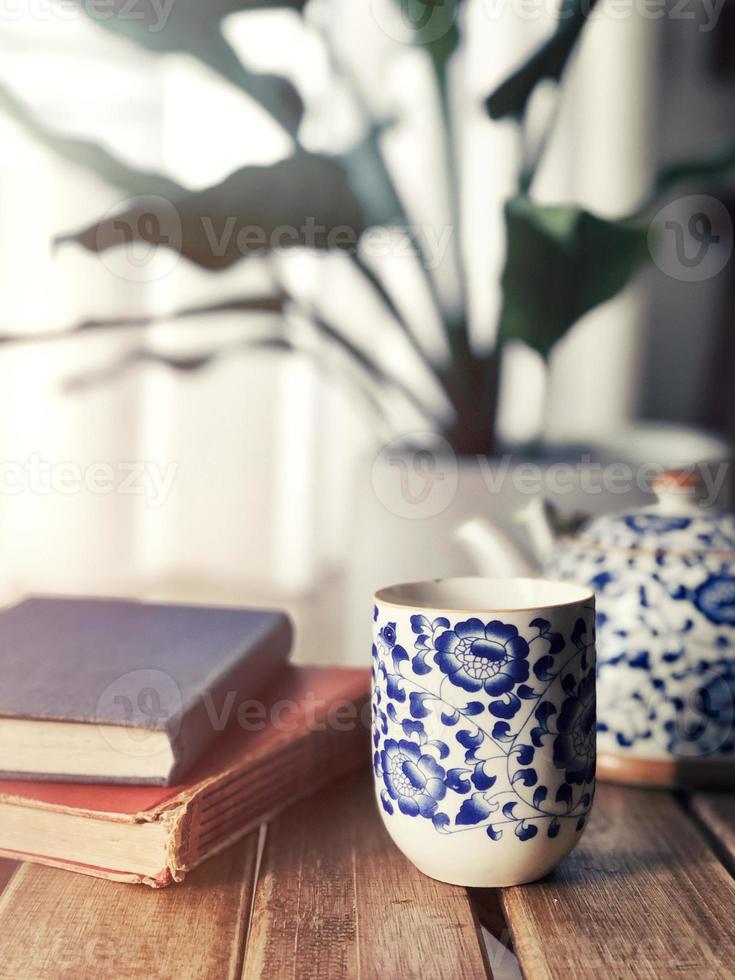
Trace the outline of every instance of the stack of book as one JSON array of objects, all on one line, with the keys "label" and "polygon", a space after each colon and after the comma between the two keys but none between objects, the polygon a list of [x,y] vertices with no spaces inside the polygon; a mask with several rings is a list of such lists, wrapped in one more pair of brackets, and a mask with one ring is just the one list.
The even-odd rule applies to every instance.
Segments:
[{"label": "stack of book", "polygon": [[292,634],[288,618],[280,612],[151,604],[109,599],[31,598],[0,614],[0,854],[118,880],[161,887],[182,879],[188,871],[288,805],[369,760],[366,714],[369,695],[369,671],[295,666],[288,663]]}]

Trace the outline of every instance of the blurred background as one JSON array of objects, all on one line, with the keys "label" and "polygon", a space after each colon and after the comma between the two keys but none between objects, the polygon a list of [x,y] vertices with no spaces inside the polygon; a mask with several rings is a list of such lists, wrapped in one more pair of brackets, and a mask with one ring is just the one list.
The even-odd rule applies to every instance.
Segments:
[{"label": "blurred background", "polygon": [[[86,593],[284,606],[296,619],[300,660],[366,662],[371,589],[396,580],[472,570],[453,532],[474,514],[492,515],[523,541],[512,515],[529,493],[556,496],[563,510],[601,513],[644,502],[655,467],[730,460],[735,429],[735,265],[732,258],[735,160],[735,2],[548,0],[214,0],[1,0],[0,5],[0,394],[0,594],[5,602],[30,592]],[[600,476],[619,464],[632,468],[624,487]],[[536,467],[528,487],[513,477],[522,463]]]}]

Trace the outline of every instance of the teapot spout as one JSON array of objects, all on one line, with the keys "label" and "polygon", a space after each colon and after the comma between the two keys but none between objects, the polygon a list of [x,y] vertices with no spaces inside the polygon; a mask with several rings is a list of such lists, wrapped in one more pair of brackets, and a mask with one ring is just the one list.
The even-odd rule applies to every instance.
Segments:
[{"label": "teapot spout", "polygon": [[528,560],[509,535],[496,526],[481,518],[474,518],[462,524],[455,533],[456,539],[472,560],[478,573],[486,576],[503,578],[510,577],[537,577],[538,569]]},{"label": "teapot spout", "polygon": [[551,556],[560,531],[558,511],[554,504],[545,499],[537,497],[515,515],[515,521],[526,529],[535,557],[542,566]]},{"label": "teapot spout", "polygon": [[535,497],[528,505],[515,514],[515,521],[526,529],[536,560],[544,566],[552,556],[556,544],[560,537],[567,535],[575,535],[588,520],[588,515],[578,513],[563,516],[558,507],[550,500]]}]

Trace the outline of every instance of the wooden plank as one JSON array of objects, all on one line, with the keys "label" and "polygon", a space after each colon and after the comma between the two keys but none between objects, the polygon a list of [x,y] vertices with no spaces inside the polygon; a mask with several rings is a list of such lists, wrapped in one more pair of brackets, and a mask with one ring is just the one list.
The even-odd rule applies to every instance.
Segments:
[{"label": "wooden plank", "polygon": [[484,980],[488,975],[478,923],[466,891],[436,882],[420,874],[393,845],[380,821],[369,778],[360,775],[337,784],[329,792],[295,806],[269,826],[254,902],[243,973],[244,979],[342,980],[346,978],[420,980]]},{"label": "wooden plank", "polygon": [[713,793],[698,793],[691,797],[690,804],[692,809],[711,836],[713,847],[731,872],[735,875],[735,794]]},{"label": "wooden plank", "polygon": [[5,859],[0,859],[0,894],[4,889],[19,866],[18,862]]},{"label": "wooden plank", "polygon": [[22,864],[0,900],[0,978],[29,980],[90,977],[109,978],[161,978],[182,977],[206,980],[228,980],[240,977],[259,840],[257,832],[190,874],[184,883],[158,891],[139,885],[126,885],[37,865]]},{"label": "wooden plank", "polygon": [[504,890],[502,896],[505,915],[513,936],[514,948],[527,980],[546,978],[630,977],[667,979],[678,976],[695,976],[700,980],[731,977],[735,958],[735,884],[693,821],[670,794],[600,784],[589,827],[573,854],[546,880],[531,885]]}]

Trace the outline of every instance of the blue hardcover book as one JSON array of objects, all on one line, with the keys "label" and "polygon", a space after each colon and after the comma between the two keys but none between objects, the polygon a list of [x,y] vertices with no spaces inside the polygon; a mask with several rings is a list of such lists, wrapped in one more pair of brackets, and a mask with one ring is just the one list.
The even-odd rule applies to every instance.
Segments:
[{"label": "blue hardcover book", "polygon": [[277,677],[288,657],[292,639],[291,623],[284,612],[156,604],[114,599],[34,597],[0,613],[0,774],[3,778],[167,785],[177,782],[234,719],[243,702],[257,697]]}]

